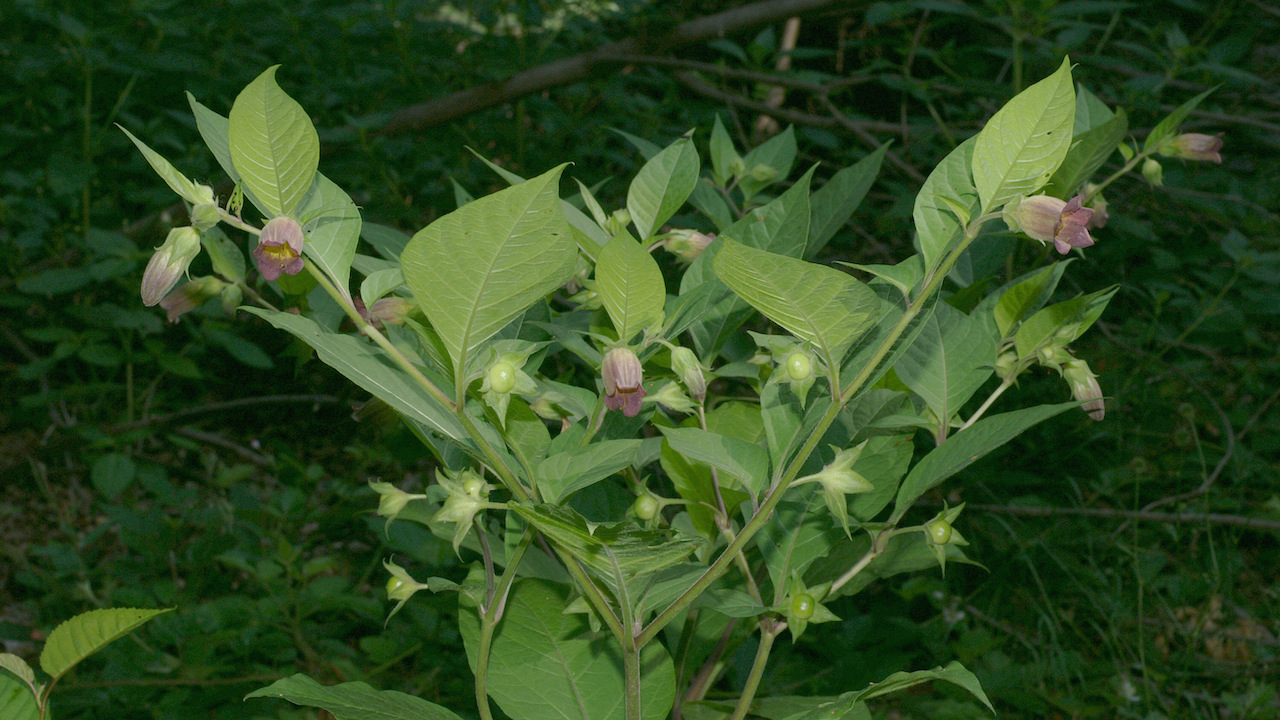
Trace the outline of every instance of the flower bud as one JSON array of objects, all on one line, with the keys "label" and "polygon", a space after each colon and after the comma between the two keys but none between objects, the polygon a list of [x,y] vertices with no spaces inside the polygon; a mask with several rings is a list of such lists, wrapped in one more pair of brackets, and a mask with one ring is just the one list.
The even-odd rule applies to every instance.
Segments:
[{"label": "flower bud", "polygon": [[1161,187],[1163,182],[1163,172],[1161,164],[1153,158],[1148,157],[1144,162],[1141,171],[1144,177],[1154,186]]},{"label": "flower bud", "polygon": [[646,394],[642,384],[643,376],[643,367],[634,352],[626,348],[615,348],[605,355],[602,365],[602,376],[605,392],[604,403],[609,410],[622,410],[625,416],[633,417],[639,413],[642,401]]},{"label": "flower bud", "polygon": [[672,364],[672,369],[680,379],[691,397],[701,404],[705,400],[707,385],[703,368],[692,350],[684,347],[677,347],[671,352]]},{"label": "flower bud", "polygon": [[260,234],[258,245],[252,253],[257,263],[257,267],[263,278],[269,281],[277,280],[282,274],[297,275],[304,268],[304,262],[301,256],[304,240],[302,229],[297,221],[287,216],[280,216],[269,221]]},{"label": "flower bud", "polygon": [[156,305],[175,286],[182,275],[186,273],[192,260],[199,254],[201,247],[199,231],[192,227],[173,228],[168,234],[165,241],[155,252],[147,265],[141,285],[141,295],[145,305],[149,307]]},{"label": "flower bud", "polygon": [[1223,144],[1221,132],[1217,135],[1210,135],[1195,133],[1185,133],[1166,140],[1161,146],[1158,152],[1163,156],[1176,157],[1190,160],[1214,162],[1220,164],[1221,160],[1220,150]]},{"label": "flower bud", "polygon": [[760,183],[767,183],[776,179],[779,173],[777,168],[766,164],[757,164],[748,172],[753,180]]},{"label": "flower bud", "polygon": [[1088,232],[1088,224],[1094,213],[1092,209],[1083,207],[1081,195],[1068,202],[1044,194],[1014,199],[1006,205],[1003,212],[1004,220],[1011,230],[1023,233],[1035,240],[1044,243],[1052,242],[1059,253],[1065,255],[1073,248],[1087,247],[1095,244]]},{"label": "flower bud", "polygon": [[667,250],[686,260],[693,261],[716,237],[693,230],[683,229],[672,231],[669,235],[666,245]]},{"label": "flower bud", "polygon": [[1105,411],[1103,395],[1095,374],[1092,373],[1086,361],[1074,358],[1065,363],[1062,370],[1063,377],[1069,384],[1073,397],[1079,401],[1085,401],[1081,408],[1086,411],[1093,420],[1100,421],[1104,419]]},{"label": "flower bud", "polygon": [[215,203],[204,203],[193,206],[190,215],[191,223],[198,230],[202,232],[206,231],[217,225],[220,221],[219,206]]},{"label": "flower bud", "polygon": [[243,298],[243,291],[238,284],[229,284],[221,291],[221,303],[224,310],[228,315],[234,315],[238,307],[242,304]]},{"label": "flower bud", "polygon": [[160,301],[160,307],[166,311],[168,320],[172,323],[177,323],[180,317],[219,295],[229,285],[217,277],[206,276],[198,278],[186,283],[177,290]]},{"label": "flower bud", "polygon": [[1017,369],[1018,359],[1018,355],[1016,351],[1011,350],[1000,354],[995,363],[995,370],[998,377],[1002,380],[1008,380],[1013,377]]},{"label": "flower bud", "polygon": [[1104,227],[1109,219],[1108,204],[1103,195],[1099,192],[1095,192],[1097,185],[1090,183],[1085,186],[1083,195],[1092,197],[1087,207],[1094,211],[1087,224],[1088,229],[1098,229]]}]

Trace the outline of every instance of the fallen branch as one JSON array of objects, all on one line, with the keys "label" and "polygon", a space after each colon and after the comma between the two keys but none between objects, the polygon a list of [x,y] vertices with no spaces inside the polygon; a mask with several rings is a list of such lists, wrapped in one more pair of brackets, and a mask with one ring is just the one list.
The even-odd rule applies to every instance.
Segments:
[{"label": "fallen branch", "polygon": [[700,42],[787,17],[802,15],[837,5],[849,5],[838,0],[766,0],[676,25],[660,37],[632,38],[602,46],[578,55],[538,66],[515,74],[504,80],[481,85],[405,108],[396,114],[379,132],[384,136],[416,130],[455,119],[485,108],[530,94],[597,76],[622,63],[625,56],[659,52],[677,46]]}]

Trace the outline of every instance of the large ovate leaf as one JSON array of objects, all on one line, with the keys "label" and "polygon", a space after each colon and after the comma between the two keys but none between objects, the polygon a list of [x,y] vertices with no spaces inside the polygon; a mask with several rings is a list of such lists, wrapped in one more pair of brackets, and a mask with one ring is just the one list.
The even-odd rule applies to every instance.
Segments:
[{"label": "large ovate leaf", "polygon": [[714,262],[716,274],[740,297],[765,316],[801,339],[811,343],[821,350],[829,367],[835,367],[853,341],[876,322],[875,311],[879,304],[874,291],[847,274],[829,267],[752,248],[726,239]]},{"label": "large ovate leaf", "polygon": [[918,337],[905,351],[894,367],[899,378],[905,385],[922,398],[941,421],[947,422],[993,373],[992,367],[996,358],[998,338],[991,333],[989,325],[944,303],[939,303],[930,317],[926,319]]},{"label": "large ovate leaf", "polygon": [[698,181],[700,166],[698,155],[690,135],[680,138],[648,160],[630,184],[626,203],[627,209],[636,227],[640,239],[647,240],[682,206],[689,197]]},{"label": "large ovate leaf", "polygon": [[459,716],[444,707],[420,698],[397,691],[377,690],[363,682],[348,682],[330,686],[322,685],[306,675],[294,674],[248,694],[244,698],[281,698],[299,706],[320,708],[332,714],[335,720],[458,720]]},{"label": "large ovate leaf", "polygon": [[[769,521],[756,537],[760,553],[764,559],[775,593],[781,596],[780,588],[786,588],[793,573],[803,575],[808,566],[830,551],[834,537],[830,532],[833,526],[831,518],[824,505],[821,494],[810,487],[790,490],[789,498],[780,503]],[[806,493],[809,499],[801,499]]]},{"label": "large ovate leaf", "polygon": [[934,268],[962,231],[962,224],[954,209],[956,205],[968,209],[971,214],[978,197],[971,173],[973,147],[976,141],[976,136],[961,143],[938,164],[925,181],[916,197],[913,212],[913,219],[926,273]]},{"label": "large ovate leaf", "polygon": [[228,136],[231,160],[246,188],[251,190],[271,216],[292,214],[310,190],[318,168],[319,154],[318,135],[306,111],[277,85],[274,76],[278,66],[271,66],[246,87],[237,97],[229,115]]},{"label": "large ovate leaf", "polygon": [[297,209],[296,215],[306,223],[306,240],[303,251],[306,258],[320,267],[343,292],[348,292],[351,265],[361,233],[361,216],[357,207],[348,194],[322,174],[316,173],[313,191],[307,197],[303,205]]},{"label": "large ovate leaf", "polygon": [[[280,329],[285,330],[314,348],[322,361],[337,370],[354,383],[389,405],[402,415],[414,419],[440,435],[468,444],[469,436],[453,413],[390,361],[373,345],[354,336],[329,332],[307,317],[258,308],[244,307],[245,311],[258,315]],[[424,367],[419,369],[430,378],[433,373]]]},{"label": "large ovate leaf", "polygon": [[689,459],[707,464],[735,477],[755,496],[766,490],[770,481],[768,452],[760,445],[699,428],[679,428],[659,427],[667,442],[676,452]]},{"label": "large ovate leaf", "polygon": [[410,289],[449,352],[456,371],[461,377],[474,350],[540,299],[570,279],[578,252],[558,197],[558,181],[564,164],[538,177],[477,200],[442,217],[414,235],[401,256],[403,274]]},{"label": "large ovate leaf", "polygon": [[538,488],[544,500],[558,504],[573,493],[608,477],[631,465],[636,459],[641,440],[619,440],[600,441],[551,455],[539,464],[535,471]]},{"label": "large ovate leaf", "polygon": [[982,418],[971,426],[951,436],[943,443],[931,451],[912,468],[899,489],[889,524],[896,524],[916,500],[929,490],[993,450],[999,447],[1034,425],[1072,408],[1079,407],[1080,402],[1072,402],[1038,406]]},{"label": "large ovate leaf", "polygon": [[1031,86],[1013,98],[992,117],[976,137],[973,152],[973,177],[980,199],[980,212],[985,213],[998,208],[1017,196],[1031,194],[1045,185],[1061,164],[1072,144],[1075,115],[1075,92],[1069,59],[1065,58],[1058,70],[1047,78]]},{"label": "large ovate leaf", "polygon": [[626,342],[636,334],[661,320],[666,300],[665,286],[661,270],[652,255],[624,230],[612,239],[600,252],[595,269],[596,290],[618,334],[618,339]]},{"label": "large ovate leaf", "polygon": [[[508,716],[522,720],[622,720],[625,716],[625,688],[621,650],[611,636],[593,636],[583,615],[562,613],[570,600],[567,587],[530,579],[515,582],[492,642],[487,680],[488,693]],[[661,643],[648,643],[640,654],[641,676],[642,720],[661,720],[669,715],[675,695],[674,664]],[[459,627],[473,670],[476,665],[480,631],[478,616],[468,599],[460,595]]]},{"label": "large ovate leaf", "polygon": [[94,610],[76,616],[58,625],[49,635],[39,659],[41,669],[56,680],[79,662],[111,642],[130,632],[156,616],[172,610],[168,609],[113,608]]}]

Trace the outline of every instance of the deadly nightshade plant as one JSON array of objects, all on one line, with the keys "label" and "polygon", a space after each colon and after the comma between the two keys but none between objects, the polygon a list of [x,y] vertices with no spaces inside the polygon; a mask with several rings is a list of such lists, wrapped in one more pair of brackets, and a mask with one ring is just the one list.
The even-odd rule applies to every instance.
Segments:
[{"label": "deadly nightshade plant", "polygon": [[[252,304],[242,309],[314,347],[318,357],[400,415],[435,458],[434,484],[417,493],[374,482],[379,515],[424,526],[472,565],[467,577],[417,582],[409,570],[385,560],[393,612],[422,592],[458,592],[459,628],[475,678],[475,713],[492,720],[491,701],[521,720],[660,720],[671,715],[742,719],[754,708],[776,639],[836,618],[827,607],[895,574],[966,562],[959,505],[938,510],[933,490],[979,458],[1039,422],[1079,407],[1102,419],[1102,385],[1068,347],[1101,315],[1115,287],[1054,301],[1066,262],[1051,261],[959,303],[953,270],[989,222],[1004,219],[1011,230],[1070,255],[1101,241],[1102,190],[1159,154],[1212,160],[1218,144],[1176,132],[1203,94],[1177,109],[1138,144],[1125,142],[1128,120],[1076,85],[1067,61],[1014,98],[931,172],[914,202],[916,254],[895,265],[854,266],[863,277],[813,261],[860,204],[879,169],[883,147],[814,190],[814,168],[795,176],[796,140],[791,129],[741,153],[718,119],[710,132],[708,174],[691,133],[664,147],[638,145],[647,158],[621,198],[598,198],[580,181],[578,206],[560,199],[562,164],[528,180],[492,166],[512,186],[463,205],[410,236],[365,224],[347,194],[318,171],[319,141],[307,115],[275,82],[273,67],[243,90],[226,118],[192,100],[199,131],[238,191],[217,209],[218,224],[258,236],[256,280],[233,244],[206,242],[216,274]],[[455,712],[421,699],[350,683],[326,687],[297,674],[250,694],[335,710],[455,719]],[[868,716],[867,702],[886,692],[934,680],[955,684],[992,708],[974,674],[956,663],[912,673],[885,666],[886,682],[824,698],[787,697],[779,717]],[[1034,365],[1062,372],[1073,399],[1056,404],[994,409]],[[148,303],[168,291],[192,245],[167,250],[143,282]],[[354,326],[353,332],[331,313],[291,313],[277,308],[314,307],[285,276],[305,272]],[[134,138],[166,183],[195,206],[210,203],[191,181]],[[745,677],[729,680],[724,669],[742,646],[756,648]],[[662,244],[676,260],[668,283],[653,250]],[[269,222],[259,228],[240,211],[244,200]],[[678,212],[686,226],[693,210],[700,227],[665,228]],[[1092,177],[1118,152],[1121,165],[1104,178]],[[921,429],[936,447],[916,451]],[[385,300],[396,321],[372,310]]]}]

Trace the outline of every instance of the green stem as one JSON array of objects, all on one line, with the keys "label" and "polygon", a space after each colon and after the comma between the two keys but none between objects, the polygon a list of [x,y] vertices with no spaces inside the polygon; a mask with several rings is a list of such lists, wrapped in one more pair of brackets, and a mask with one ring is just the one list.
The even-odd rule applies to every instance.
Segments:
[{"label": "green stem", "polygon": [[624,649],[625,707],[625,714],[626,720],[641,720],[641,672],[639,651],[636,647],[629,649]]},{"label": "green stem", "polygon": [[477,652],[477,661],[475,675],[475,694],[480,720],[493,720],[487,698],[487,673],[493,636],[505,608],[505,603],[511,586],[515,578],[517,568],[534,537],[533,528],[526,528],[516,548],[507,559],[506,567],[489,602],[481,614],[481,629]]},{"label": "green stem", "polygon": [[761,624],[761,637],[754,661],[743,690],[730,720],[742,720],[746,715],[753,701],[769,658],[774,641],[786,624],[775,624],[771,619],[762,619]]},{"label": "green stem", "polygon": [[735,557],[765,525],[782,499],[786,491],[843,407],[873,376],[878,367],[942,283],[946,276],[976,236],[982,221],[989,219],[984,216],[967,227],[961,240],[952,251],[927,278],[920,294],[912,301],[874,354],[840,395],[840,402],[831,404],[785,472],[774,480],[761,506],[739,533],[693,584],[666,608],[655,616],[637,637],[637,643],[642,646],[650,640],[706,590],[715,580],[722,576]]},{"label": "green stem", "polygon": [[1003,381],[985,400],[980,407],[975,410],[968,420],[963,423],[957,432],[962,431],[977,422],[992,405],[1013,383],[1013,376]]}]

